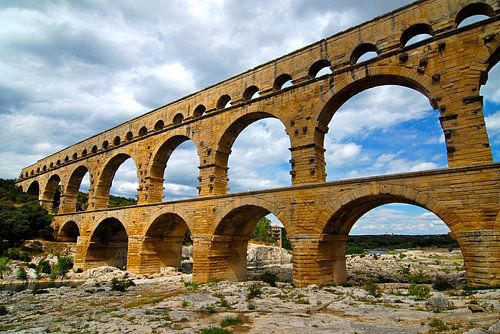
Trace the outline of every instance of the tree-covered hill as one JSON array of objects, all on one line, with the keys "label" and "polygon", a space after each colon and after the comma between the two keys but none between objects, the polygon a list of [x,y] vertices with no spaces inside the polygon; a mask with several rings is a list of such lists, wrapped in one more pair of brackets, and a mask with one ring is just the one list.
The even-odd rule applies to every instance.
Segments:
[{"label": "tree-covered hill", "polygon": [[[110,195],[109,198],[109,208],[128,206],[137,204],[137,200],[118,196]],[[77,211],[84,211],[87,209],[88,203],[88,193],[83,192],[79,192],[78,194],[77,203]]]},{"label": "tree-covered hill", "polygon": [[0,241],[2,245],[2,249],[19,244],[24,240],[36,238],[52,239],[54,232],[50,225],[52,218],[45,209],[41,208],[36,197],[25,194],[19,188],[15,186],[15,180],[10,180],[0,179]]}]

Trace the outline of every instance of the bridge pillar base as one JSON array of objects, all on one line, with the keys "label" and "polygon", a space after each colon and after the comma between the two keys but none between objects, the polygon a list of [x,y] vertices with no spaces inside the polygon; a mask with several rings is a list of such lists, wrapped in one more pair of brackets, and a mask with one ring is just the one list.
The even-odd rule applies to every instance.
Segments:
[{"label": "bridge pillar base", "polygon": [[193,238],[193,281],[202,283],[214,280],[242,281],[246,279],[247,271],[247,257],[248,237],[241,237],[217,236]]},{"label": "bridge pillar base", "polygon": [[78,236],[77,239],[75,255],[74,260],[74,269],[80,269],[84,270],[87,269],[85,262],[85,254],[86,254],[90,238],[86,236]]},{"label": "bridge pillar base", "polygon": [[298,287],[304,287],[313,284],[323,285],[330,284],[334,284],[339,285],[345,283],[347,279],[345,252],[345,246],[348,236],[344,235],[316,234],[318,235],[300,234],[289,236],[292,243],[293,253],[293,262],[294,284]]},{"label": "bridge pillar base", "polygon": [[164,268],[168,267],[181,268],[182,250],[182,244],[183,238],[172,238],[150,237],[145,237],[137,236],[131,244],[131,240],[129,240],[129,251],[127,263],[127,271],[138,274],[153,274],[160,273]]},{"label": "bridge pillar base", "polygon": [[482,231],[477,231],[457,232],[455,236],[460,246],[463,255],[467,278],[467,284],[471,287],[496,287],[500,286],[500,230],[484,230]]}]

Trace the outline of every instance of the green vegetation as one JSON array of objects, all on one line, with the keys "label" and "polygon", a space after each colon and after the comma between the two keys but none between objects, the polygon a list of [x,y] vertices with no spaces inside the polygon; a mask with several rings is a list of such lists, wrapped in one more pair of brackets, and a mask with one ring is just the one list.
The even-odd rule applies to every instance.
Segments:
[{"label": "green vegetation", "polygon": [[260,275],[260,280],[264,282],[269,283],[272,287],[276,287],[276,281],[277,277],[276,274],[268,271],[266,271]]},{"label": "green vegetation", "polygon": [[261,296],[262,292],[260,288],[260,285],[256,283],[251,283],[253,284],[249,286],[249,291],[247,295],[247,299],[250,299],[248,300]]},{"label": "green vegetation", "polygon": [[429,298],[431,292],[431,288],[426,285],[414,283],[411,283],[409,287],[408,288],[408,292],[409,294],[414,296],[418,300],[425,300]]},{"label": "green vegetation", "polygon": [[[256,226],[254,230],[251,235],[251,239],[255,241],[277,244],[278,242],[277,238],[272,235],[271,221],[268,218],[264,217],[258,221]],[[287,237],[286,230],[282,228],[282,247],[288,250],[291,250],[291,244]]]},{"label": "green vegetation", "polygon": [[201,334],[231,334],[229,333],[231,332],[226,329],[219,327],[215,327],[211,326],[207,328],[206,328],[201,331]]},{"label": "green vegetation", "polygon": [[369,280],[364,283],[364,289],[371,295],[377,298],[381,297],[382,293],[381,289],[373,282],[374,281]]},{"label": "green vegetation", "polygon": [[36,269],[37,273],[50,274],[51,272],[51,268],[50,264],[47,260],[43,260],[42,258],[36,267]]},{"label": "green vegetation", "polygon": [[252,240],[271,243],[275,243],[276,242],[276,238],[272,235],[271,230],[271,222],[268,218],[264,217],[258,221],[256,226],[254,230],[251,235]]},{"label": "green vegetation", "polygon": [[222,295],[221,295],[219,296],[218,296],[220,300],[219,303],[220,306],[226,308],[230,307],[230,305],[226,298]]},{"label": "green vegetation", "polygon": [[345,247],[345,251],[346,255],[359,254],[364,254],[368,252],[360,245],[351,244],[347,243]]},{"label": "green vegetation", "polygon": [[4,257],[0,257],[0,279],[3,279],[3,275],[9,272],[10,270],[9,265],[8,267],[9,259],[10,258]]},{"label": "green vegetation", "polygon": [[117,291],[124,292],[127,288],[131,286],[135,286],[135,284],[132,280],[124,278],[123,279],[119,279],[115,277],[115,278],[112,279],[111,284],[111,290],[113,291]]},{"label": "green vegetation", "polygon": [[[109,200],[109,207],[111,208],[135,205],[137,204],[137,200],[134,199],[117,196],[110,195]],[[77,205],[76,207],[77,211],[84,211],[87,209],[88,203],[88,194],[83,192],[79,192],[78,194],[77,201]]]},{"label": "green vegetation", "polygon": [[26,271],[25,267],[19,267],[17,271],[17,278],[24,281],[28,280],[27,272]]},{"label": "green vegetation", "polygon": [[[399,249],[424,248],[434,248],[434,247],[451,249],[458,248],[457,242],[449,237],[446,233],[445,235],[372,235],[350,236],[346,246],[346,254],[349,250],[353,250],[359,253],[361,250],[374,249],[386,249],[390,250]],[[358,254],[356,253],[350,253],[353,254]]]},{"label": "green vegetation", "polygon": [[199,283],[191,282],[184,282],[184,285],[189,292],[196,292],[199,288]]},{"label": "green vegetation", "polygon": [[438,275],[435,277],[435,281],[433,285],[433,288],[438,291],[443,291],[450,290],[454,288],[454,286],[448,282],[448,281],[445,277]]},{"label": "green vegetation", "polygon": [[0,305],[0,316],[8,314],[8,310],[7,310],[6,306],[2,305]]},{"label": "green vegetation", "polygon": [[[36,197],[25,194],[19,188],[15,186],[14,180],[10,180],[0,179],[0,240],[2,241],[0,249],[3,254],[12,257],[7,254],[9,249],[19,245],[25,240],[35,238],[42,238],[48,240],[52,240],[54,231],[50,225],[52,218],[45,209],[41,208]],[[16,256],[17,252],[11,252],[11,255]]]},{"label": "green vegetation", "polygon": [[445,331],[449,329],[447,325],[441,320],[436,318],[433,318],[429,324],[429,326],[439,331]]},{"label": "green vegetation", "polygon": [[216,310],[213,305],[208,305],[206,306],[201,310],[207,313],[212,314],[216,313]]},{"label": "green vegetation", "polygon": [[64,277],[67,272],[73,267],[73,262],[71,258],[72,257],[64,256],[58,256],[57,258],[57,262],[52,268],[50,274],[50,279],[54,279],[58,277]]},{"label": "green vegetation", "polygon": [[237,317],[232,317],[231,316],[224,318],[221,322],[221,326],[224,327],[235,325],[238,325],[242,323],[242,321],[241,319]]}]

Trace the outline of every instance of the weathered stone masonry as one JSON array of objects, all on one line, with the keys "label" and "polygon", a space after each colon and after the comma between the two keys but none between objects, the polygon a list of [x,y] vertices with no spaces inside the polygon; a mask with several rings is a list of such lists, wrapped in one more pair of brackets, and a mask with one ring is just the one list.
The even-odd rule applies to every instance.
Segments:
[{"label": "weathered stone masonry", "polygon": [[[58,152],[22,170],[17,184],[25,191],[38,194],[41,204],[51,207],[58,184],[62,187],[61,203],[54,222],[59,240],[77,241],[76,266],[84,268],[105,264],[125,267],[132,272],[149,273],[158,272],[163,267],[180,265],[180,246],[185,232],[190,229],[194,243],[193,280],[203,282],[216,278],[239,280],[246,277],[246,249],[250,234],[259,219],[269,213],[275,214],[285,226],[292,243],[295,285],[338,283],[345,281],[345,242],[352,225],[365,213],[379,205],[396,202],[415,204],[434,212],[446,223],[462,248],[469,285],[500,285],[500,164],[493,162],[483,116],[480,86],[486,82],[488,71],[499,61],[499,2],[494,0],[476,1],[423,0],[415,3],[320,41],[152,111]],[[415,89],[426,96],[440,121],[446,141],[448,169],[325,183],[324,137],[329,122],[338,108],[351,97],[366,89],[387,84],[400,85]],[[270,117],[282,121],[290,140],[290,174],[292,186],[288,188],[227,195],[227,165],[232,145],[241,131],[255,121]],[[171,152],[186,139],[194,141],[199,158],[199,197],[195,199],[162,203],[163,173]],[[109,189],[116,170],[129,157],[135,161],[139,182],[137,206],[108,210]],[[90,177],[89,209],[84,212],[76,212],[76,198],[83,176],[88,172]],[[461,28],[456,28],[465,18],[477,14],[487,15],[489,19]],[[406,42],[422,32],[433,37],[406,47]],[[378,57],[364,62],[356,62],[366,51],[377,51]],[[315,76],[324,67],[331,68],[333,74]],[[283,83],[291,79],[292,87],[282,88]]]}]

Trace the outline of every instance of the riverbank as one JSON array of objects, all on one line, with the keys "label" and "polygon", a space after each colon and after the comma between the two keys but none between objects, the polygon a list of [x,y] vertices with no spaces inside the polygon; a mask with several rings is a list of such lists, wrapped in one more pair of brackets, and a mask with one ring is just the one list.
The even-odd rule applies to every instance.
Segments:
[{"label": "riverbank", "polygon": [[[103,267],[80,273],[71,273],[70,279],[85,278],[85,283],[75,287],[44,288],[35,292],[29,289],[21,292],[0,291],[0,305],[4,306],[7,314],[0,316],[0,332],[15,333],[198,333],[207,327],[227,325],[226,329],[234,333],[378,333],[498,333],[500,329],[500,289],[471,290],[463,288],[463,266],[458,253],[436,250],[411,250],[380,255],[348,256],[349,286],[338,286],[295,288],[288,282],[279,282],[291,276],[291,264],[262,267],[248,276],[269,281],[225,282],[191,283],[191,275],[172,270],[150,276],[135,276],[111,267]],[[436,274],[442,275],[450,286],[442,291],[436,291]],[[125,286],[134,283],[122,291],[116,290]],[[421,279],[423,283],[415,283],[414,279]]]}]

